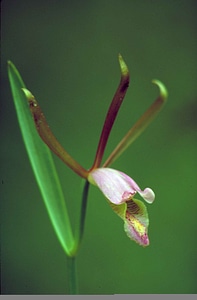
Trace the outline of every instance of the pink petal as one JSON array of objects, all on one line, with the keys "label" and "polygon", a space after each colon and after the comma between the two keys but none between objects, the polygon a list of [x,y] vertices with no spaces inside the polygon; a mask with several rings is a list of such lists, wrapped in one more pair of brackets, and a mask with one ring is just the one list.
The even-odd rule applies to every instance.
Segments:
[{"label": "pink petal", "polygon": [[89,175],[88,180],[92,183],[98,186],[108,200],[113,203],[117,205],[125,202],[133,198],[137,191],[149,204],[153,202],[155,197],[154,192],[150,188],[146,188],[143,192],[139,187],[135,181],[127,175],[122,172],[109,168],[99,168],[92,171]]},{"label": "pink petal", "polygon": [[132,197],[136,192],[134,188],[125,180],[123,173],[120,172],[116,170],[109,168],[100,168],[93,170],[90,174],[88,178],[90,182],[97,185],[103,193],[106,198],[110,201],[115,204],[120,204],[132,198]]},{"label": "pink petal", "polygon": [[140,189],[140,188],[134,180],[124,173],[120,172],[124,177],[125,181],[129,184],[128,185],[132,186],[135,191],[139,193],[144,200],[148,203],[152,203],[153,202],[155,198],[155,194],[152,189],[148,188],[146,188],[143,190]]}]

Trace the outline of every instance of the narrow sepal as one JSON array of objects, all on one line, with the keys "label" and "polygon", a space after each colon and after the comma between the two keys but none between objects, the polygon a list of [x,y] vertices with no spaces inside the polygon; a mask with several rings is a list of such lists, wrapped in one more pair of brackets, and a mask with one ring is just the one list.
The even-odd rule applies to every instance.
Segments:
[{"label": "narrow sepal", "polygon": [[115,148],[105,162],[102,167],[107,167],[113,163],[125,150],[129,147],[146,128],[153,120],[161,110],[163,107],[167,99],[168,95],[167,89],[166,88],[162,82],[158,80],[153,80],[152,82],[157,85],[160,91],[160,95],[159,96],[155,101],[148,109],[132,127]]},{"label": "narrow sepal", "polygon": [[98,145],[96,154],[94,162],[90,170],[92,170],[99,167],[101,163],[105,148],[112,128],[115,120],[126,93],[127,89],[128,88],[130,79],[129,72],[128,68],[121,55],[119,53],[119,61],[121,73],[121,79],[118,87],[113,98],[107,113],[103,127]]},{"label": "narrow sepal", "polygon": [[37,130],[40,136],[46,145],[69,167],[80,176],[84,178],[87,178],[88,172],[71,157],[65,150],[57,140],[52,132],[40,107],[38,103],[30,91],[24,88],[23,89],[23,90],[28,101],[29,105],[34,121]]}]

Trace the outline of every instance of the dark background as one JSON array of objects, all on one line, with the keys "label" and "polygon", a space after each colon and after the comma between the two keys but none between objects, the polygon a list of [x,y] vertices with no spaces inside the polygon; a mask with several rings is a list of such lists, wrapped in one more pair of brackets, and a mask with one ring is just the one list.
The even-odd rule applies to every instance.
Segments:
[{"label": "dark background", "polygon": [[[113,212],[98,189],[91,187],[90,191],[84,239],[78,257],[78,266],[79,288],[81,294],[155,293],[196,293],[196,252],[197,248],[196,235],[196,211],[197,207],[196,166],[197,111],[196,92],[197,65],[196,60],[197,47],[196,34],[196,1],[189,0],[121,1],[51,1],[8,0],[1,2],[2,15],[1,134],[1,239],[2,294],[68,294],[68,280],[66,258],[51,225],[31,169],[19,128],[7,76],[7,59],[11,60],[19,70],[27,86],[37,98],[54,133],[64,146],[84,167],[89,168],[93,161],[99,137],[107,110],[119,81],[120,74],[117,57],[120,51],[130,70],[131,82],[128,92],[113,129],[106,151],[106,157],[132,125],[154,100],[158,94],[158,90],[150,81],[155,78],[159,79],[168,87],[169,99],[163,111],[140,138],[112,166],[126,173],[135,179],[142,188],[149,186],[155,191],[156,197],[154,204],[148,206],[150,225],[149,230],[150,246],[144,249],[128,239],[123,229],[123,222]],[[76,221],[81,191],[81,180],[55,157],[54,157],[65,195],[73,225]]]}]

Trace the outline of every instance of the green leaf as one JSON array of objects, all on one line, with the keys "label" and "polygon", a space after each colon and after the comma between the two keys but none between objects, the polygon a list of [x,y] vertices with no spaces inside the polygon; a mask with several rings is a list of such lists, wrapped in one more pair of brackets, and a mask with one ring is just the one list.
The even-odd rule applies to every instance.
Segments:
[{"label": "green leaf", "polygon": [[74,240],[72,230],[66,205],[64,197],[58,177],[52,157],[51,153],[47,146],[43,142],[37,132],[28,106],[28,102],[22,88],[26,87],[19,73],[13,63],[9,61],[8,64],[8,74],[15,106],[19,123],[23,138],[31,164],[47,210],[55,231],[62,246],[67,255],[72,255],[72,250],[74,246]]}]

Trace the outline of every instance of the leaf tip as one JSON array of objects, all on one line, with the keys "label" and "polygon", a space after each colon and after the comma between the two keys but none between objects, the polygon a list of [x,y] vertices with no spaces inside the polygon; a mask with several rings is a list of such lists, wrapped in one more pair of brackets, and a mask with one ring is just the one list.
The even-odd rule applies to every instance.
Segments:
[{"label": "leaf tip", "polygon": [[9,70],[14,67],[13,62],[12,64],[11,60],[7,60],[7,64],[8,70]]}]

